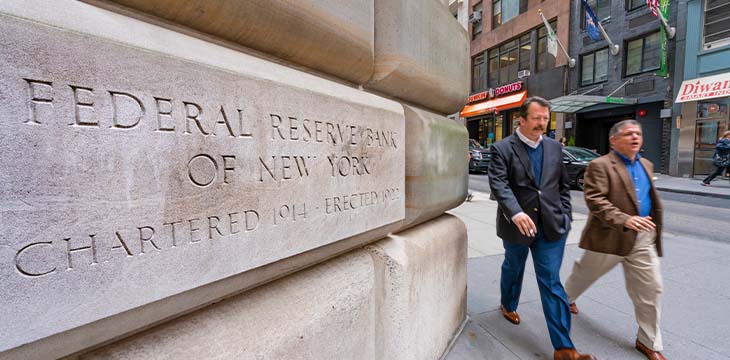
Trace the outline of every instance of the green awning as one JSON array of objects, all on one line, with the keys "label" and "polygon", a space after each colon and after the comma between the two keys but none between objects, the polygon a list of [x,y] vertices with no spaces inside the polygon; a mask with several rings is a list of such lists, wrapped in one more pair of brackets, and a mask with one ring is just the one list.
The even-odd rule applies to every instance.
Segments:
[{"label": "green awning", "polygon": [[638,104],[638,99],[625,97],[613,97],[589,95],[567,95],[550,100],[552,112],[565,113],[575,113],[591,106],[602,104],[613,104],[618,106]]}]

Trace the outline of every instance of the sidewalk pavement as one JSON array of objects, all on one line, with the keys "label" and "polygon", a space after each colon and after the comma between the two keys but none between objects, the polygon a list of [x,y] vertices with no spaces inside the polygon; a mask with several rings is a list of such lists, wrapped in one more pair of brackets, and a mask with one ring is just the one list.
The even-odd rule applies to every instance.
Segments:
[{"label": "sidewalk pavement", "polygon": [[[496,235],[496,203],[485,193],[474,193],[473,199],[450,211],[465,222],[468,232],[468,266],[467,323],[443,359],[450,360],[487,359],[552,359],[553,352],[543,314],[532,264],[528,259],[518,311],[523,321],[517,327],[503,319],[499,310],[499,279],[503,253],[501,241]],[[663,354],[669,359],[730,359],[730,261],[730,245],[665,233],[663,239],[665,246],[665,256],[661,259],[664,288],[662,299],[662,329],[665,348]],[[579,351],[592,353],[600,359],[646,359],[633,348],[637,329],[632,304],[625,290],[622,269],[617,266],[593,285],[577,302],[581,312],[572,318],[572,338]],[[584,252],[576,244],[585,224],[586,215],[574,214],[573,228],[569,237],[561,270],[561,279],[566,280],[571,271],[573,262]],[[681,191],[697,191],[704,195],[730,194],[730,185],[721,186],[716,179],[717,186],[710,188],[701,187],[698,180],[661,177],[655,183]]]},{"label": "sidewalk pavement", "polygon": [[712,181],[710,186],[706,187],[701,185],[702,178],[692,178],[674,177],[666,175],[655,174],[655,184],[658,190],[672,192],[689,194],[703,196],[717,197],[730,199],[730,182],[727,177],[721,177],[719,176]]}]

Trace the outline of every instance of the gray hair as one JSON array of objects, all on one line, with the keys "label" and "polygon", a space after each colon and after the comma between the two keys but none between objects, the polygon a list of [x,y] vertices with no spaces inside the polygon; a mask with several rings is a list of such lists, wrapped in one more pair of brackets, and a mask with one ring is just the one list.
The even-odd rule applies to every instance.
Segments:
[{"label": "gray hair", "polygon": [[548,101],[543,98],[537,96],[533,96],[526,99],[519,109],[520,113],[520,116],[526,119],[527,117],[527,112],[529,107],[532,103],[536,103],[543,107],[547,107],[549,111],[551,106]]},{"label": "gray hair", "polygon": [[642,128],[641,124],[637,121],[633,119],[626,119],[628,120],[624,120],[617,123],[612,126],[609,132],[609,137],[611,137],[615,136],[620,132],[623,127],[632,125],[634,126],[638,126],[641,130]]},{"label": "gray hair", "polygon": [[730,130],[726,131],[725,131],[722,136],[722,138],[724,138],[730,135]]}]

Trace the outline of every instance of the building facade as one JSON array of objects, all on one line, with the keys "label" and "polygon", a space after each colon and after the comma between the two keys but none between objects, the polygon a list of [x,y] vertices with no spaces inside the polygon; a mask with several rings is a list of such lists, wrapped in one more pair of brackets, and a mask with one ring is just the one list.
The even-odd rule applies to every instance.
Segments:
[{"label": "building facade", "polygon": [[[471,38],[471,91],[467,106],[461,112],[470,137],[483,145],[488,145],[512,133],[519,117],[518,109],[526,97],[535,95],[550,99],[564,95],[567,88],[566,78],[568,58],[561,52],[555,57],[547,52],[547,30],[540,15],[541,11],[563,44],[568,44],[570,8],[570,2],[562,0],[470,0],[468,9],[469,15],[469,34]],[[552,115],[549,135],[556,136],[556,123],[562,124],[562,114]]]},{"label": "building facade", "polygon": [[670,174],[678,176],[704,176],[714,169],[711,158],[714,151],[714,146],[721,134],[730,128],[730,120],[728,108],[730,104],[730,28],[730,0],[689,0],[680,4],[678,22],[679,33],[677,42],[678,54],[682,54],[683,60],[674,79],[674,86],[677,90],[673,109],[674,121],[673,137],[678,145],[672,149],[673,166],[670,167]]},{"label": "building facade", "polygon": [[[589,5],[604,28],[613,44],[618,45],[618,51],[612,51],[612,47],[603,35],[598,41],[591,39],[586,30],[586,10],[581,0],[573,0],[571,5],[570,40],[570,54],[576,58],[577,65],[568,72],[569,100],[574,100],[571,107],[564,108],[566,115],[566,137],[574,139],[576,145],[593,149],[602,154],[607,153],[610,149],[608,138],[609,129],[617,122],[626,119],[636,119],[642,124],[644,135],[644,145],[640,153],[655,164],[655,171],[665,173],[669,170],[669,157],[671,146],[671,108],[673,100],[672,88],[675,62],[675,40],[666,40],[660,29],[662,25],[658,17],[654,16],[643,0],[589,0]],[[671,25],[676,23],[676,2],[671,1],[668,20]],[[659,74],[662,58],[666,61],[666,75]],[[666,41],[664,50],[662,50],[662,41]]]}]

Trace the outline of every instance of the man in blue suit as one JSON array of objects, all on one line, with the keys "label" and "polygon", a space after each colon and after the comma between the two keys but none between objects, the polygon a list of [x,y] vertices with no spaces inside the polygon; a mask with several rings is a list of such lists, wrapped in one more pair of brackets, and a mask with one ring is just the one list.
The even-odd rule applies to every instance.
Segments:
[{"label": "man in blue suit", "polygon": [[531,251],[536,274],[544,313],[553,347],[555,360],[581,360],[596,359],[591,355],[578,353],[570,338],[570,310],[567,297],[559,277],[566,239],[571,226],[572,212],[567,172],[562,161],[562,149],[559,142],[544,136],[550,114],[550,104],[544,99],[537,97],[529,97],[520,108],[520,126],[514,134],[492,145],[490,165],[488,169],[491,192],[499,205],[497,216],[497,234],[503,241],[505,253],[501,276],[501,310],[504,317],[515,325],[521,322],[516,311],[519,301],[527,255]]}]

